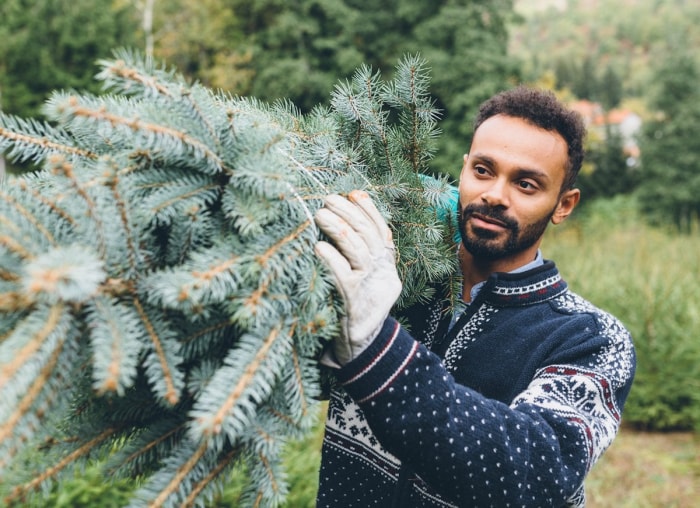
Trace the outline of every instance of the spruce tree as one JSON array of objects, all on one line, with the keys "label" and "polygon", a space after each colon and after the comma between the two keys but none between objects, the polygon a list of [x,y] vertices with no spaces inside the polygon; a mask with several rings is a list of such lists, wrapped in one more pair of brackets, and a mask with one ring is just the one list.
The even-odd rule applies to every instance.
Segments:
[{"label": "spruce tree", "polygon": [[431,158],[438,115],[428,92],[429,80],[425,63],[417,57],[402,58],[390,83],[369,67],[360,67],[350,81],[337,84],[328,106],[303,115],[288,101],[267,104],[250,97],[234,97],[187,82],[175,72],[125,50],[100,65],[105,94],[58,91],[44,104],[47,121],[0,116],[0,149],[15,160],[32,160],[43,167],[37,172],[7,179],[0,192],[0,471],[3,505],[20,504],[91,460],[99,459],[107,478],[138,478],[131,506],[201,506],[214,497],[235,468],[244,468],[248,479],[241,504],[248,506],[278,506],[287,494],[279,455],[286,441],[303,436],[314,423],[324,373],[317,360],[324,345],[336,334],[342,308],[328,273],[312,251],[319,234],[312,219],[324,195],[362,188],[371,194],[393,227],[404,291],[396,307],[404,308],[431,293],[431,283],[454,274],[450,222],[436,217],[452,198],[446,180],[422,177]]}]

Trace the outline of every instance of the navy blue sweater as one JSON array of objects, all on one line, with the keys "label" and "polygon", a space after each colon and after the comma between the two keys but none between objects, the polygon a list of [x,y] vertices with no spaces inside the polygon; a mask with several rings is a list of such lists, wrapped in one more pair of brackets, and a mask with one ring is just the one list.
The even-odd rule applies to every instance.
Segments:
[{"label": "navy blue sweater", "polygon": [[359,357],[335,372],[339,385],[331,394],[322,453],[317,506],[322,507],[397,507],[458,506],[462,507],[557,506],[584,506],[583,480],[588,471],[612,441],[619,427],[622,407],[630,389],[635,369],[635,357],[630,335],[619,321],[568,290],[553,262],[548,261],[541,267],[519,274],[494,274],[448,333],[451,313],[443,297],[408,311],[411,334],[394,319],[388,317],[378,337]]}]

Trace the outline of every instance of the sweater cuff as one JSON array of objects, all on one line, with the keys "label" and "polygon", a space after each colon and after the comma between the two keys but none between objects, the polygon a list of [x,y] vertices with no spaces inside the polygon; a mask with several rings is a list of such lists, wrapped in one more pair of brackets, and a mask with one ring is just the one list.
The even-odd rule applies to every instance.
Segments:
[{"label": "sweater cuff", "polygon": [[389,317],[385,321],[378,335],[367,349],[337,372],[336,376],[338,380],[357,403],[363,403],[376,397],[391,385],[394,380],[405,368],[418,349],[418,344],[399,324],[394,318]]}]

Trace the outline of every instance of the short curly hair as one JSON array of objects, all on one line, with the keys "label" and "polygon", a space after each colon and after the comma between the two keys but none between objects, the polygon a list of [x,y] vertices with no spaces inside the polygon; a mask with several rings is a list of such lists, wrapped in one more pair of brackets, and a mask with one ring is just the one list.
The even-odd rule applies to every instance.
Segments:
[{"label": "short curly hair", "polygon": [[573,188],[582,165],[584,154],[583,142],[586,135],[586,127],[579,113],[564,106],[551,91],[521,85],[515,88],[498,93],[481,104],[474,122],[473,129],[475,133],[480,125],[489,118],[499,114],[522,119],[542,129],[559,133],[567,143],[568,151],[568,163],[565,178],[561,188],[562,192]]}]

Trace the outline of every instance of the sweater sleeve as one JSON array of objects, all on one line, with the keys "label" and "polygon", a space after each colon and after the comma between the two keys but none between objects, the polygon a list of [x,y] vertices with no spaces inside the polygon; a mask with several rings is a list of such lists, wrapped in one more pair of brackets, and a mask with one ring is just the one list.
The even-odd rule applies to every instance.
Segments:
[{"label": "sweater sleeve", "polygon": [[[377,339],[363,354],[339,371],[338,378],[346,390],[361,407],[372,430],[384,447],[408,466],[443,497],[460,506],[563,506],[580,493],[586,473],[612,440],[619,426],[621,405],[629,389],[633,370],[618,369],[619,379],[610,379],[608,373],[566,365],[550,365],[538,371],[528,388],[509,405],[484,397],[472,389],[456,383],[439,358],[415,340],[393,319],[389,318]],[[612,355],[631,354],[631,343],[622,340],[622,346],[598,352]]]}]

